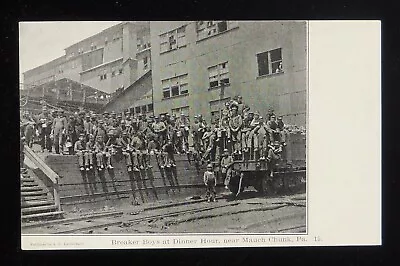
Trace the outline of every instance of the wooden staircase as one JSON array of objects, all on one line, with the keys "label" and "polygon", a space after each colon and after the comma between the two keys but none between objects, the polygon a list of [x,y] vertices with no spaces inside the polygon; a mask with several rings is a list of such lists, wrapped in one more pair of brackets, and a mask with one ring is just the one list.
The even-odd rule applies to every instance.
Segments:
[{"label": "wooden staircase", "polygon": [[58,210],[58,208],[53,198],[44,186],[40,185],[36,177],[25,168],[21,168],[21,218],[22,222],[25,222],[41,220],[57,219],[63,216],[63,212]]}]

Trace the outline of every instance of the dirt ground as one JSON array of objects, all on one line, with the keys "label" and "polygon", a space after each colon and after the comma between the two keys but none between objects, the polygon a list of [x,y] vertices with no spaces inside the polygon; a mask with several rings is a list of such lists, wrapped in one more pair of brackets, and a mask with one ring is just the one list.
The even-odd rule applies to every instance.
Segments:
[{"label": "dirt ground", "polygon": [[[104,234],[181,233],[299,233],[306,232],[306,205],[305,194],[275,197],[261,197],[251,190],[244,192],[235,200],[226,193],[219,193],[220,198],[215,202],[210,203],[198,200],[184,199],[167,200],[154,203],[148,203],[133,207],[129,199],[115,204],[109,202],[98,204],[90,210],[76,207],[67,211],[65,218],[72,218],[83,217],[81,221],[68,222],[28,228],[22,228],[22,233],[34,233],[38,234],[49,233],[62,233],[66,231],[79,234]],[[119,212],[115,216],[96,218],[89,218],[89,215],[110,212]],[[184,201],[194,201],[190,204],[165,207],[165,205],[175,204]]]}]

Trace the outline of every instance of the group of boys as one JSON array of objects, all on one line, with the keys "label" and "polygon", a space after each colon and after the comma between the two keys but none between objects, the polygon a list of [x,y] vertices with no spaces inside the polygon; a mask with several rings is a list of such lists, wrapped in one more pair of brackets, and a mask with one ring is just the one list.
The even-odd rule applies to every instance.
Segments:
[{"label": "group of boys", "polygon": [[[25,140],[30,146],[36,130],[42,150],[46,149],[61,154],[66,150],[70,154],[77,154],[80,171],[90,171],[96,167],[100,171],[106,168],[113,169],[113,155],[119,152],[124,156],[128,172],[151,167],[150,162],[150,155],[154,154],[161,168],[175,166],[174,154],[185,153],[191,153],[202,162],[217,162],[225,179],[225,185],[229,184],[229,165],[235,160],[248,158],[257,161],[267,160],[269,162],[279,158],[280,153],[286,144],[286,137],[287,131],[281,116],[277,117],[271,108],[264,118],[257,112],[252,112],[240,95],[225,103],[217,118],[208,123],[199,115],[194,116],[193,122],[183,113],[178,116],[165,114],[159,116],[140,114],[105,112],[98,114],[82,111],[67,116],[63,110],[50,111],[44,106],[41,114],[29,120],[25,129]],[[213,178],[208,177],[206,184]]]}]

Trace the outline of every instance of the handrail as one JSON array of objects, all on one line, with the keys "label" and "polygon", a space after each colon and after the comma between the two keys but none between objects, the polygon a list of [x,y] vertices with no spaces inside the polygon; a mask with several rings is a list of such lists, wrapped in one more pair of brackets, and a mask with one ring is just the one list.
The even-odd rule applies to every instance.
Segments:
[{"label": "handrail", "polygon": [[44,174],[50,182],[53,190],[53,193],[55,204],[60,212],[61,210],[60,198],[59,193],[59,175],[55,172],[30,148],[26,145],[24,145],[24,152],[25,156],[31,160]]}]

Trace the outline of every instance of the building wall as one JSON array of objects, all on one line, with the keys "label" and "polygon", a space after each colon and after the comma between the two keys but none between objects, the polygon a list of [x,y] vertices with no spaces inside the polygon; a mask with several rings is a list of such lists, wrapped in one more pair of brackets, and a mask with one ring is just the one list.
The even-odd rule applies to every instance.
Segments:
[{"label": "building wall", "polygon": [[[68,78],[108,93],[112,93],[122,86],[126,88],[130,86],[133,82],[146,72],[141,70],[138,74],[136,57],[137,47],[137,36],[136,31],[140,32],[141,36],[150,34],[149,26],[149,22],[124,22],[109,28],[99,33],[70,46],[65,49],[65,55],[39,67],[24,73],[24,83],[30,84],[39,82],[44,83],[51,80],[58,80],[64,78]],[[107,79],[100,79],[100,74],[107,74]],[[114,78],[112,76],[113,67],[117,73]],[[124,71],[119,76],[119,68]]]},{"label": "building wall", "polygon": [[[152,47],[151,52],[153,72],[153,80],[155,113],[171,112],[173,108],[189,106],[189,116],[200,113],[207,118],[211,119],[210,101],[218,100],[220,96],[220,88],[209,89],[209,76],[208,67],[228,61],[230,85],[225,87],[224,97],[232,97],[238,94],[242,95],[245,102],[255,111],[265,114],[271,106],[278,114],[282,114],[287,122],[305,125],[306,115],[306,78],[307,74],[306,31],[306,22],[247,22],[239,21],[237,27],[215,36],[197,41],[196,22],[151,22],[151,35]],[[258,77],[258,71],[257,54],[276,48],[282,48],[283,73]],[[160,40],[159,35],[186,24],[187,46],[179,49],[160,54]],[[167,99],[163,99],[161,80],[188,73],[189,95]]]},{"label": "building wall", "polygon": [[62,56],[58,58],[49,62],[49,63],[43,65],[27,71],[23,73],[23,78],[24,88],[27,88],[32,85],[39,85],[55,79],[57,74],[58,74],[59,65],[65,62],[65,56]]},{"label": "building wall", "polygon": [[151,73],[147,73],[147,74],[133,84],[123,92],[105,106],[104,110],[109,111],[122,112],[128,109],[133,108],[137,106],[147,105],[152,103],[151,95],[152,85],[152,78]]},{"label": "building wall", "polygon": [[[120,69],[123,69],[121,65],[122,63],[122,58],[119,59],[108,64],[105,64],[87,71],[81,72],[81,82],[84,84],[105,92],[110,93],[115,91],[124,85],[124,74],[119,74]],[[101,75],[106,75],[106,78],[101,78]],[[114,71],[114,75],[112,74]]]}]

